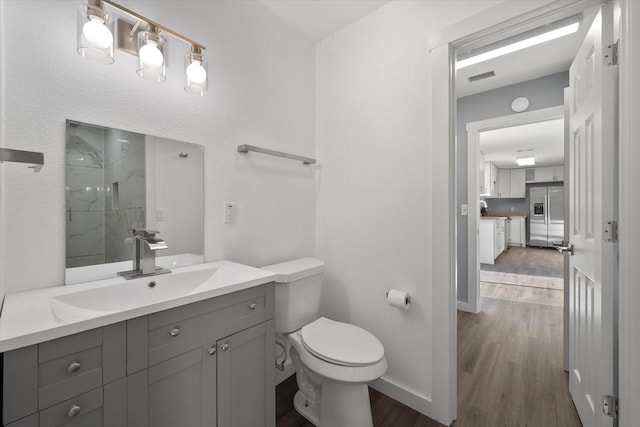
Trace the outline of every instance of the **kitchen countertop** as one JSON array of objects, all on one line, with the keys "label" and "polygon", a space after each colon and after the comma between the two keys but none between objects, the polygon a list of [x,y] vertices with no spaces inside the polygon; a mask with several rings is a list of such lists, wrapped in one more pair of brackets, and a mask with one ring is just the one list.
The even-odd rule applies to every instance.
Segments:
[{"label": "kitchen countertop", "polygon": [[520,217],[525,218],[529,215],[523,213],[519,213],[513,212],[511,213],[491,213],[487,215],[481,216],[481,219],[488,219],[507,218],[511,218]]},{"label": "kitchen countertop", "polygon": [[[16,293],[6,295],[0,316],[0,352],[4,352],[119,322],[180,306],[250,288],[273,281],[277,275],[268,271],[228,261],[223,260],[203,264],[173,269],[170,274],[147,276],[126,281],[120,277],[67,286],[59,286],[42,289]],[[156,292],[163,292],[163,283],[172,283],[194,275],[207,278],[202,283],[198,282],[196,287],[169,297],[128,304],[126,296],[116,295],[115,302],[122,301],[120,310],[104,310],[68,305],[55,298],[70,299],[82,299],[82,294],[87,291],[99,300],[101,295],[108,294],[117,287],[125,292],[151,288]],[[210,270],[212,275],[203,274]],[[89,299],[88,306],[92,304]]]}]

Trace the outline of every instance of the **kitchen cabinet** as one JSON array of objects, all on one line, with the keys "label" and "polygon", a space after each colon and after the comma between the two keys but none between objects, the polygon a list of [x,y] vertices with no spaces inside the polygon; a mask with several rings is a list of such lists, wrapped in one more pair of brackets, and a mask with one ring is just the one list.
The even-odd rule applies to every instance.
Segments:
[{"label": "kitchen cabinet", "polygon": [[564,165],[558,165],[556,166],[546,166],[542,167],[530,168],[526,169],[526,182],[545,182],[564,181]]},{"label": "kitchen cabinet", "polygon": [[275,426],[274,341],[274,284],[267,284],[174,308],[4,353],[3,364],[3,424],[7,427],[55,427],[60,426],[121,427],[208,426],[241,427],[246,426],[271,427]]},{"label": "kitchen cabinet", "polygon": [[511,219],[506,222],[507,232],[507,244],[510,246],[520,246],[524,247],[526,244],[525,217],[511,217]]},{"label": "kitchen cabinet", "polygon": [[480,251],[479,258],[480,263],[491,264],[495,264],[495,259],[506,249],[505,234],[505,218],[482,218],[480,222],[479,239],[479,247]]},{"label": "kitchen cabinet", "polygon": [[525,169],[512,169],[510,176],[511,181],[510,184],[511,198],[525,198],[526,196]]},{"label": "kitchen cabinet", "polygon": [[483,192],[479,195],[486,197],[497,197],[498,191],[497,192],[498,182],[498,170],[493,162],[485,162],[484,169],[484,185]]},{"label": "kitchen cabinet", "polygon": [[526,192],[525,173],[524,169],[498,169],[498,178],[497,193],[496,197],[501,198],[526,198]]},{"label": "kitchen cabinet", "polygon": [[497,198],[507,198],[511,197],[511,170],[507,169],[498,169],[498,179]]}]

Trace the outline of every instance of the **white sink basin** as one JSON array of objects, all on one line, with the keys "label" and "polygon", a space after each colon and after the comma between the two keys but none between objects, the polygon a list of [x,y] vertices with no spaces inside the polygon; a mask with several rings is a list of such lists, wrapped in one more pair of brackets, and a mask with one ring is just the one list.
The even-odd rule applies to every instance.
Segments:
[{"label": "white sink basin", "polygon": [[62,321],[68,321],[128,310],[142,306],[170,300],[188,295],[202,287],[209,287],[221,282],[220,277],[225,276],[228,280],[232,275],[233,271],[224,272],[225,267],[214,267],[203,270],[182,272],[173,272],[165,275],[151,276],[130,280],[122,279],[122,283],[69,293],[49,298],[51,307],[55,316]]},{"label": "white sink basin", "polygon": [[128,280],[119,277],[67,286],[59,286],[5,295],[0,319],[0,352],[7,351],[138,317],[242,290],[270,282],[276,277],[275,273],[228,261],[222,260],[203,264],[174,268],[171,273]]}]

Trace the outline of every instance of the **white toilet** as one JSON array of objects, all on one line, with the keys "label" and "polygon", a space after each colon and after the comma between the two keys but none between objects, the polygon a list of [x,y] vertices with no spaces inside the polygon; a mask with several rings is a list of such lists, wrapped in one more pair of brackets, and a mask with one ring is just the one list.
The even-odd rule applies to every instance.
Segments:
[{"label": "white toilet", "polygon": [[291,345],[291,357],[295,367],[299,391],[295,395],[294,406],[299,413],[316,426],[327,427],[373,427],[367,383],[378,378],[386,372],[387,364],[383,346],[377,338],[367,331],[354,325],[317,317],[325,262],[316,258],[303,258],[287,262],[267,266],[262,268],[277,273],[275,289],[275,330],[286,337]]}]

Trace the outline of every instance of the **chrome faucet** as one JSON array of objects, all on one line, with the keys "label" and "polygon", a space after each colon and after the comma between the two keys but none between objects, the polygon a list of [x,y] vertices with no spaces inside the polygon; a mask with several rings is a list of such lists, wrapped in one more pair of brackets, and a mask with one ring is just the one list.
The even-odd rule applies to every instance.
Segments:
[{"label": "chrome faucet", "polygon": [[150,275],[170,273],[170,270],[155,266],[156,251],[169,248],[163,239],[156,236],[160,232],[155,230],[133,229],[129,229],[133,238],[133,269],[117,273],[127,279]]}]

